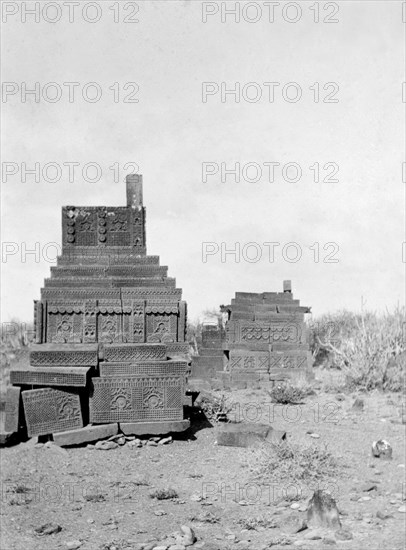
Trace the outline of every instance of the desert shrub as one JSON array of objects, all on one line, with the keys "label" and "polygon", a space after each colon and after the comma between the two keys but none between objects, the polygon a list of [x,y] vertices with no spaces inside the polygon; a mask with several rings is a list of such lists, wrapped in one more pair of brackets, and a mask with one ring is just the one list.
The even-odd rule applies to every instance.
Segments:
[{"label": "desert shrub", "polygon": [[378,314],[371,312],[364,312],[357,314],[345,311],[332,315],[324,315],[310,325],[310,345],[316,365],[324,365],[338,369],[345,374],[347,389],[359,389],[367,391],[374,389],[394,391],[401,391],[405,383],[405,375],[406,345],[404,337],[405,323],[405,308],[398,307],[393,313]]},{"label": "desert shrub", "polygon": [[338,473],[340,465],[337,459],[331,454],[326,445],[322,448],[315,445],[307,446],[294,445],[284,441],[278,444],[265,444],[258,449],[254,449],[250,458],[250,469],[255,479],[265,481],[279,482],[288,481],[292,483],[297,482],[310,482],[334,476]]},{"label": "desert shrub", "polygon": [[20,363],[28,365],[28,346],[33,338],[33,325],[26,323],[22,323],[14,319],[12,321],[2,323],[0,335],[0,389],[1,393],[5,393],[6,387],[9,383],[9,374],[11,366]]},{"label": "desert shrub", "polygon": [[312,391],[310,387],[306,385],[293,385],[289,383],[279,383],[270,390],[269,393],[273,401],[273,402],[283,404],[296,404],[301,403],[306,396],[312,393]]},{"label": "desert shrub", "polygon": [[232,411],[233,407],[231,403],[223,393],[218,396],[216,395],[206,395],[202,396],[199,400],[199,406],[204,413],[206,417],[209,421],[214,423],[222,421],[227,421],[229,413]]}]

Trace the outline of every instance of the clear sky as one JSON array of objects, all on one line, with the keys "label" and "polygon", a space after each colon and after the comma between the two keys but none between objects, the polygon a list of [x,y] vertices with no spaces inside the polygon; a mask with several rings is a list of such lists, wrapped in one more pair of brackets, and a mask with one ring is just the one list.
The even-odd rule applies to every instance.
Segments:
[{"label": "clear sky", "polygon": [[[192,319],[205,310],[230,301],[236,291],[281,291],[283,279],[292,279],[294,295],[316,315],[345,308],[359,311],[362,295],[368,309],[379,310],[404,302],[405,264],[402,255],[405,227],[405,184],[402,180],[402,165],[405,161],[405,100],[402,96],[405,66],[405,28],[400,1],[299,2],[293,3],[157,1],[83,3],[78,7],[41,1],[38,15],[25,13],[35,2],[3,2],[3,65],[2,234],[2,319],[32,320],[32,303],[49,273],[55,251],[46,244],[61,241],[60,215],[62,205],[125,205],[125,163],[135,163],[144,179],[144,203],[147,208],[147,253],[159,256],[182,289]],[[240,181],[221,172],[232,167],[239,162]],[[223,250],[235,248],[240,243],[240,260]],[[40,168],[39,178],[23,171],[36,165]],[[220,92],[237,86],[241,87],[239,96]],[[71,183],[67,163],[78,163]],[[338,182],[322,181],[335,170]],[[278,243],[271,263],[269,242]],[[269,181],[270,163],[275,163],[274,181]],[[38,96],[24,93],[37,83]],[[202,246],[214,252],[203,261]],[[216,173],[202,177],[202,166]],[[39,252],[24,257],[24,247]],[[240,18],[225,11],[235,7]],[[298,165],[303,173],[298,181],[295,176]],[[297,262],[288,261],[300,252]],[[319,166],[319,182],[314,181]]]}]

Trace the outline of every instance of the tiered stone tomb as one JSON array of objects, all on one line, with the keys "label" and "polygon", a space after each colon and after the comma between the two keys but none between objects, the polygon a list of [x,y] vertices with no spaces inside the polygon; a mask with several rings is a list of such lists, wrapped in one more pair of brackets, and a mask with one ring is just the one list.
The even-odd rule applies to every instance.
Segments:
[{"label": "tiered stone tomb", "polygon": [[[88,423],[123,423],[127,433],[143,431],[142,423],[170,423],[173,429],[185,429],[189,423],[183,419],[183,409],[188,348],[186,337],[186,302],[182,301],[182,290],[176,287],[175,279],[167,277],[167,266],[159,266],[159,257],[146,255],[145,211],[142,200],[142,176],[130,174],[127,178],[127,207],[66,206],[62,210],[62,253],[41,291],[41,299],[35,301],[34,314],[35,343],[30,348],[30,367],[11,370],[11,382],[22,389],[25,422],[30,436],[47,434],[80,428]],[[154,433],[159,432],[159,426],[154,424]]]}]

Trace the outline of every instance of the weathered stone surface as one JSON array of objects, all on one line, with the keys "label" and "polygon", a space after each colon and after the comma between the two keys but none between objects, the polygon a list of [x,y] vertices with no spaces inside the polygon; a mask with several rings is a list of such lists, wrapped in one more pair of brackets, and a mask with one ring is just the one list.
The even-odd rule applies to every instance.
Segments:
[{"label": "weathered stone surface", "polygon": [[305,518],[300,515],[300,514],[296,512],[292,512],[283,518],[280,525],[281,531],[288,534],[295,534],[301,532],[307,528],[307,524]]},{"label": "weathered stone surface", "polygon": [[[116,433],[118,421],[137,422],[153,421],[156,428],[162,420],[161,433],[166,433],[166,422],[183,421],[184,389],[188,366],[189,345],[186,341],[187,307],[175,279],[167,276],[168,267],[159,265],[159,257],[146,255],[145,220],[146,212],[142,202],[142,175],[128,175],[127,180],[127,206],[67,206],[62,208],[62,253],[41,290],[41,299],[34,302],[34,322],[35,342],[30,349],[30,367],[12,370],[11,379],[13,384],[52,387],[22,392],[28,435],[45,435],[56,431],[55,438],[62,444],[79,444]],[[86,422],[88,411],[94,423],[115,423],[113,429],[89,427],[82,429],[81,402],[73,387],[81,387],[80,393]],[[70,392],[54,389],[69,386]],[[94,383],[88,383],[92,374]]]},{"label": "weathered stone surface", "polygon": [[341,529],[341,523],[337,506],[333,497],[325,491],[321,490],[316,490],[310,500],[307,511],[307,522],[310,527],[321,527],[338,530]]},{"label": "weathered stone surface", "polygon": [[58,386],[79,387],[85,387],[88,380],[88,374],[92,367],[30,367],[20,368],[22,367],[10,370],[10,383],[17,385]]},{"label": "weathered stone surface", "polygon": [[151,434],[163,435],[175,432],[180,432],[184,431],[190,427],[190,420],[181,420],[179,421],[144,422],[138,422],[130,423],[120,422],[119,425],[121,431],[126,435],[153,435]]},{"label": "weathered stone surface", "polygon": [[19,427],[20,411],[20,388],[16,387],[9,386],[7,389],[5,407],[5,419],[4,428],[5,432],[17,432]]},{"label": "weathered stone surface", "polygon": [[98,344],[78,344],[72,343],[68,346],[62,344],[48,343],[42,344],[31,344],[29,355],[30,364],[33,366],[50,367],[56,366],[71,367],[97,366],[98,362]]},{"label": "weathered stone surface", "polygon": [[147,361],[110,363],[100,362],[100,377],[124,377],[146,375],[160,376],[161,375],[185,375],[189,364],[185,361],[168,360],[166,361]]},{"label": "weathered stone surface", "polygon": [[22,397],[28,434],[31,437],[37,435],[46,435],[54,432],[65,431],[83,427],[79,394],[73,390],[69,391],[58,390],[51,388],[28,390],[22,392]]},{"label": "weathered stone surface", "polygon": [[81,444],[107,438],[116,435],[118,432],[118,423],[111,423],[113,424],[97,425],[90,425],[83,428],[61,432],[54,432],[53,437],[54,443],[60,446],[68,446]]},{"label": "weathered stone surface", "polygon": [[185,392],[184,377],[173,375],[166,376],[137,376],[125,378],[114,377],[93,379],[93,392],[90,399],[90,421],[94,423],[152,421],[183,420],[183,397]]},{"label": "weathered stone surface", "polygon": [[248,447],[265,441],[274,442],[279,442],[286,437],[286,432],[282,431],[274,430],[271,426],[267,425],[252,423],[248,424],[236,423],[237,424],[229,423],[218,428],[217,435],[217,444],[219,445],[239,447]]},{"label": "weathered stone surface", "polygon": [[165,345],[156,343],[152,343],[150,344],[105,344],[103,347],[103,360],[107,362],[136,362],[153,360],[162,361],[167,359],[167,349]]}]

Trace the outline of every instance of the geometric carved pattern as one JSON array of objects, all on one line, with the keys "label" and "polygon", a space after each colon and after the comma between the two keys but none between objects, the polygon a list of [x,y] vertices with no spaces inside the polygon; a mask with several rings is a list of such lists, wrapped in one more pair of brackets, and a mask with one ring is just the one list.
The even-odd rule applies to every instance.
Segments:
[{"label": "geometric carved pattern", "polygon": [[131,333],[129,342],[145,342],[145,301],[132,301],[132,317],[130,325],[130,329],[132,329],[132,335]]},{"label": "geometric carved pattern", "polygon": [[134,363],[123,362],[119,363],[109,363],[101,362],[99,366],[101,377],[127,377],[145,375],[159,376],[162,375],[185,375],[187,370],[188,365],[186,361],[177,361],[170,360],[166,361],[146,361]]},{"label": "geometric carved pattern", "polygon": [[88,343],[92,343],[97,341],[97,337],[96,328],[97,330],[96,321],[96,300],[86,300],[84,304],[83,329],[83,342]]},{"label": "geometric carved pattern", "polygon": [[188,355],[189,353],[190,348],[188,343],[186,341],[185,343],[181,342],[174,342],[172,343],[166,343],[166,348],[168,357],[173,357],[177,356]]},{"label": "geometric carved pattern", "polygon": [[31,345],[29,356],[31,366],[47,366],[51,367],[62,366],[70,367],[93,366],[97,366],[98,362],[98,344],[89,345],[76,344],[61,346],[43,344]]},{"label": "geometric carved pattern", "polygon": [[256,371],[265,373],[269,372],[269,353],[267,352],[260,354],[257,352],[247,352],[244,354],[236,352],[231,352],[230,357],[229,364],[229,368],[231,372],[238,370],[239,371]]},{"label": "geometric carved pattern", "polygon": [[275,369],[304,369],[307,367],[308,357],[308,352],[299,353],[291,352],[293,353],[285,352],[270,352],[270,370]]},{"label": "geometric carved pattern", "polygon": [[171,314],[149,314],[147,317],[147,342],[176,342],[177,338],[177,315]]},{"label": "geometric carved pattern", "polygon": [[63,386],[76,387],[85,387],[87,382],[87,377],[90,367],[31,367],[10,370],[10,383],[18,385]]},{"label": "geometric carved pattern", "polygon": [[90,420],[94,423],[117,422],[179,420],[183,419],[183,411],[184,377],[180,376],[145,377],[140,376],[129,378],[93,378],[94,390],[90,400]]},{"label": "geometric carved pattern", "polygon": [[29,436],[42,435],[83,427],[80,404],[79,394],[72,391],[65,391],[48,388],[39,389],[23,391],[22,394],[25,416]]},{"label": "geometric carved pattern", "polygon": [[291,378],[305,374],[307,378],[311,373],[312,358],[306,338],[307,330],[304,320],[304,315],[311,312],[309,307],[300,306],[300,300],[293,300],[290,281],[284,281],[283,292],[275,292],[251,293],[237,292],[231,301],[231,305],[223,306],[222,311],[228,315],[225,326],[226,336],[225,351],[228,351],[229,360],[224,369],[229,372],[229,381],[239,383],[248,383],[252,381],[271,380]]},{"label": "geometric carved pattern", "polygon": [[104,344],[104,361],[109,362],[132,361],[159,360],[166,360],[166,349],[165,345],[155,344],[111,344]]}]

